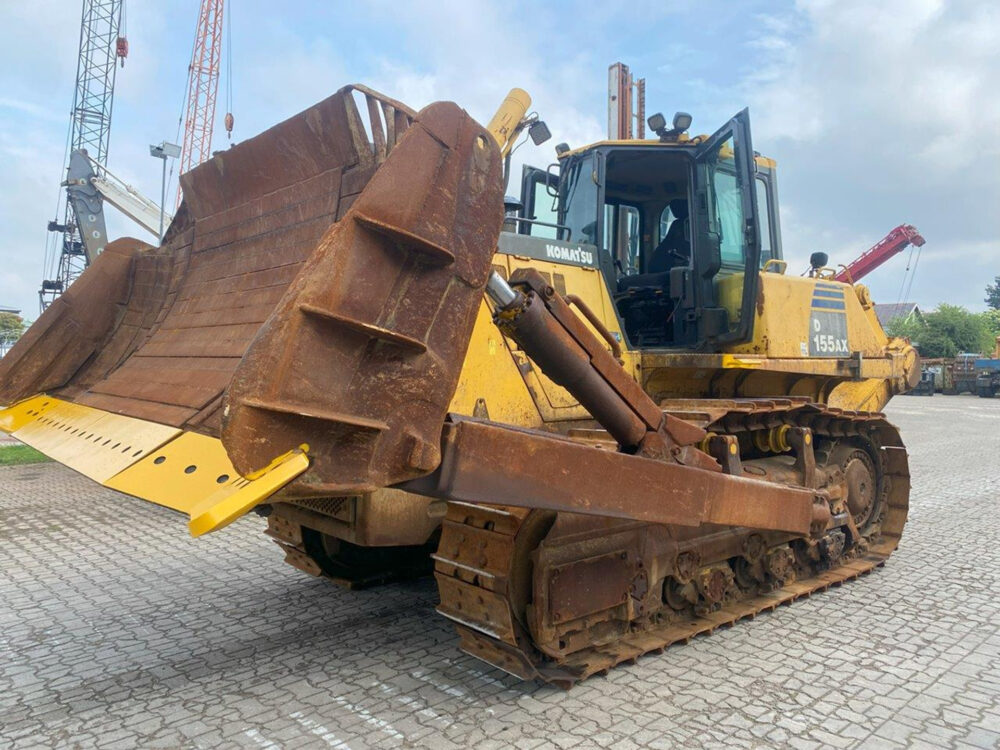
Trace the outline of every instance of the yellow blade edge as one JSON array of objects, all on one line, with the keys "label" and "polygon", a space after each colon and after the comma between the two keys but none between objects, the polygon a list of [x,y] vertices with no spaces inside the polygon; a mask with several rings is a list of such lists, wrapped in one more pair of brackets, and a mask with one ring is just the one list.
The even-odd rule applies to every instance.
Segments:
[{"label": "yellow blade edge", "polygon": [[107,487],[188,514],[190,532],[194,537],[221,529],[279,490],[306,470],[309,464],[305,446],[277,458],[267,467],[248,478],[236,471],[219,439],[64,401],[41,393],[0,410],[0,429],[45,454]]},{"label": "yellow blade edge", "polygon": [[249,511],[263,500],[269,497],[304,472],[309,467],[309,460],[305,452],[294,450],[288,457],[233,493],[218,492],[208,498],[204,505],[200,506],[197,513],[192,515],[188,525],[191,536],[196,537],[222,528]]},{"label": "yellow blade edge", "polygon": [[185,432],[115,476],[104,486],[189,514],[189,532],[196,537],[222,528],[279,490],[308,468],[308,458],[303,450],[293,451],[275,462],[252,479],[241,476],[234,468],[220,440],[191,432]]},{"label": "yellow blade edge", "polygon": [[12,434],[23,426],[33,421],[50,408],[56,405],[59,400],[41,394],[23,400],[3,408],[0,412],[0,431]]},{"label": "yellow blade edge", "polygon": [[180,434],[180,429],[68,402],[56,400],[55,404],[49,407],[32,421],[23,425],[12,433],[14,437],[69,467],[102,484]]}]

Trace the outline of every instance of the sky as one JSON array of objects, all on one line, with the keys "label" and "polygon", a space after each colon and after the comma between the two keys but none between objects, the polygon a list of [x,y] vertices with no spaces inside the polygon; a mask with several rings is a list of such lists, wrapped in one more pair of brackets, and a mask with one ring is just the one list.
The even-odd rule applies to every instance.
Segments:
[{"label": "sky", "polygon": [[[554,135],[547,145],[521,147],[516,160],[543,167],[554,160],[552,144],[564,141],[575,147],[606,136],[607,66],[621,60],[647,81],[647,112],[685,110],[694,116],[693,133],[711,133],[742,107],[749,106],[755,149],[777,160],[783,246],[792,273],[802,272],[812,251],[827,251],[833,264],[849,262],[899,223],[916,224],[928,242],[919,254],[902,253],[865,279],[877,302],[914,301],[927,310],[944,301],[982,310],[986,284],[1000,274],[1000,2],[989,0],[819,0],[807,2],[605,0],[601,3],[473,0],[356,0],[229,0],[234,140],[248,138],[331,94],[346,83],[361,82],[418,108],[439,99],[454,100],[484,123],[512,85],[525,88]],[[18,306],[29,320],[37,316],[39,283],[45,275],[46,223],[56,215],[79,43],[80,0],[0,0],[0,305]],[[148,145],[166,140],[176,142],[198,5],[197,0],[129,1],[125,16],[130,53],[117,78],[108,167],[139,190],[158,201],[161,163],[148,155]],[[109,236],[151,237],[107,208]],[[225,79],[219,90],[215,148],[224,148]]]}]

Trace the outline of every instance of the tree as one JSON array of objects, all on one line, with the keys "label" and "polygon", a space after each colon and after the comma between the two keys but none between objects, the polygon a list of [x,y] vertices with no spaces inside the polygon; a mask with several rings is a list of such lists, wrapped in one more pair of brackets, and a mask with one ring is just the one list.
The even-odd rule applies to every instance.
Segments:
[{"label": "tree", "polygon": [[908,337],[918,349],[924,358],[951,358],[962,352],[984,353],[993,351],[993,336],[990,317],[985,313],[980,314],[972,313],[963,307],[941,303],[935,311],[924,314],[922,320],[914,316],[905,320],[896,320],[889,324],[886,331],[891,335]]},{"label": "tree", "polygon": [[8,333],[12,332],[18,335],[24,331],[25,327],[25,322],[20,316],[10,312],[0,312],[0,333]]},{"label": "tree", "polygon": [[1000,336],[1000,308],[994,309],[991,308],[986,310],[981,314],[985,320],[988,328],[993,336]]},{"label": "tree", "polygon": [[995,310],[1000,310],[1000,276],[997,276],[992,284],[987,285],[986,290],[987,295],[985,301],[989,307]]},{"label": "tree", "polygon": [[13,313],[7,312],[0,312],[0,352],[5,351],[16,342],[26,328],[25,321],[19,316]]},{"label": "tree", "polygon": [[1000,335],[1000,309],[994,309],[990,308],[981,314],[984,319],[992,337],[993,341],[992,347],[987,353],[991,355],[1000,357],[998,350]]}]

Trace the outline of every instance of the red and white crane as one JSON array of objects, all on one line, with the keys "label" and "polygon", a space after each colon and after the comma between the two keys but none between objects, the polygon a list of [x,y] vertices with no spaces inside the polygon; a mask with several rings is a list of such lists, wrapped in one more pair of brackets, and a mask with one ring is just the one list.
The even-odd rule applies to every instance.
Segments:
[{"label": "red and white crane", "polygon": [[[184,131],[179,174],[183,174],[209,158],[211,152],[221,60],[224,10],[224,0],[202,0],[200,8],[188,78],[185,113],[183,117]],[[233,125],[233,115],[227,112],[225,119],[226,130],[231,133]],[[178,184],[177,205],[181,199],[181,190]]]},{"label": "red and white crane", "polygon": [[925,240],[913,225],[900,225],[892,230],[882,239],[835,275],[834,279],[841,282],[851,283],[856,282],[877,268],[911,244],[917,247],[924,246]]}]

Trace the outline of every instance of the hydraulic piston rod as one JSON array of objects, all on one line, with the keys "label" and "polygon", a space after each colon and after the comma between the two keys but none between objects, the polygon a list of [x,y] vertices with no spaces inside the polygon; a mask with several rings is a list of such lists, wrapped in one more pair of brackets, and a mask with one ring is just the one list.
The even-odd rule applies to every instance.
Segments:
[{"label": "hydraulic piston rod", "polygon": [[538,272],[532,269],[520,269],[511,276],[511,285],[494,271],[487,284],[487,293],[496,306],[495,321],[502,331],[516,341],[530,358],[555,382],[567,389],[609,433],[619,444],[623,452],[640,454],[650,458],[669,459],[719,471],[718,464],[705,454],[690,447],[705,438],[705,432],[686,422],[667,416],[624,369],[603,343],[572,310]]}]

